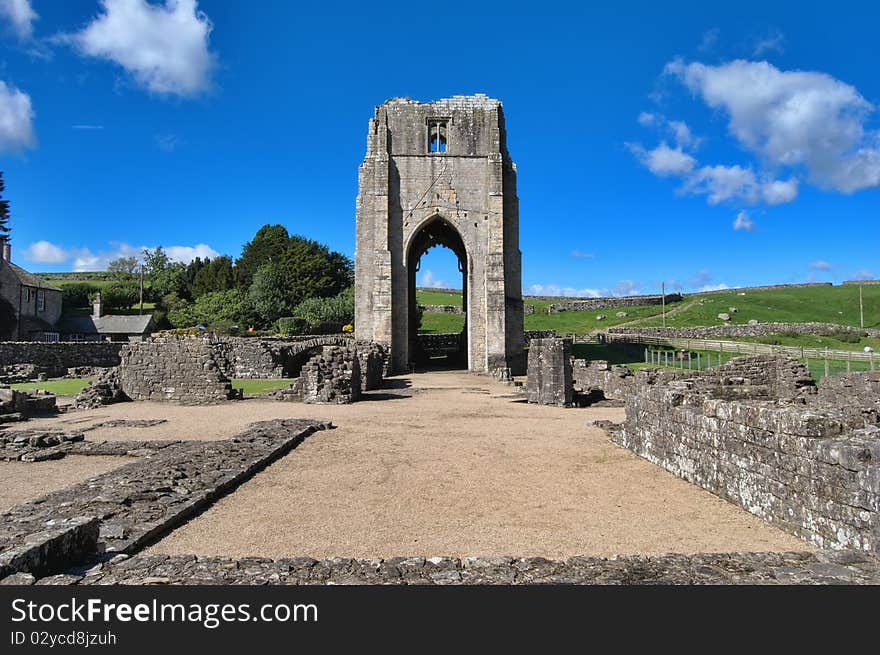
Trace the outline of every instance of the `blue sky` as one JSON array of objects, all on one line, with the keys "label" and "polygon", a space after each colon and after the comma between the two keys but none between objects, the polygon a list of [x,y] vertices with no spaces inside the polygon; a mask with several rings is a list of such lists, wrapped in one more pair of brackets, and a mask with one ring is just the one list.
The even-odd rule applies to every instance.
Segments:
[{"label": "blue sky", "polygon": [[[662,280],[680,289],[879,276],[880,86],[876,32],[880,11],[876,3],[740,2],[735,5],[699,2],[627,3],[628,10],[552,2],[527,12],[510,3],[430,3],[353,4],[192,0],[0,0],[0,162],[13,208],[13,259],[33,271],[98,269],[114,256],[161,243],[181,260],[208,253],[236,254],[261,224],[277,222],[353,256],[357,167],[364,155],[366,128],[374,106],[393,96],[406,96],[425,101],[456,94],[484,92],[504,103],[510,151],[518,166],[524,289],[529,293],[597,294],[655,292]],[[422,263],[420,284],[460,284],[453,258],[433,250]]]}]

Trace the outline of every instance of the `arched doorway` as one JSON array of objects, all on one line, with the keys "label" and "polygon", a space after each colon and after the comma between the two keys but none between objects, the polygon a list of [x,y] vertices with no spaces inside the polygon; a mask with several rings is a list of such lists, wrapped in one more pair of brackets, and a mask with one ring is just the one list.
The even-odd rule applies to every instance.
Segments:
[{"label": "arched doorway", "polygon": [[462,237],[454,226],[438,214],[426,221],[412,236],[408,250],[406,264],[408,275],[407,297],[408,301],[408,347],[410,360],[419,366],[431,365],[431,355],[436,356],[439,349],[424,348],[419,338],[419,321],[416,285],[421,259],[431,248],[444,247],[452,251],[458,260],[458,269],[461,274],[462,308],[464,319],[464,326],[458,337],[456,351],[447,353],[443,358],[442,365],[468,368],[468,336],[469,330],[468,319],[468,260],[467,251]]}]

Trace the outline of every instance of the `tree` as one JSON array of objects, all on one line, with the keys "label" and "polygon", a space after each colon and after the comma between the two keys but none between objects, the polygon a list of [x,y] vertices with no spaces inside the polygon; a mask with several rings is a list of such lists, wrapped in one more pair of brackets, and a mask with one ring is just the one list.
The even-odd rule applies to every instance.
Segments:
[{"label": "tree", "polygon": [[2,195],[5,190],[5,184],[3,180],[3,174],[0,170],[0,236],[8,235],[10,228],[8,224],[10,216],[9,207],[9,201],[3,198]]},{"label": "tree", "polygon": [[170,294],[180,295],[185,293],[183,274],[186,268],[185,264],[178,262],[172,262],[167,254],[161,246],[158,246],[151,251],[144,248],[143,252],[145,276],[148,287],[148,294],[151,299],[158,302]]},{"label": "tree", "polygon": [[306,299],[293,309],[292,318],[303,320],[311,331],[315,331],[325,324],[329,324],[336,330],[347,324],[354,323],[354,288],[352,287],[331,298],[322,298],[314,297]]},{"label": "tree", "polygon": [[263,326],[268,326],[284,316],[290,316],[293,306],[288,300],[288,295],[284,289],[285,281],[285,276],[280,266],[272,261],[261,266],[253,276],[253,281],[248,291],[248,297],[257,317],[257,323]]},{"label": "tree", "polygon": [[85,308],[90,306],[95,293],[101,291],[98,286],[84,282],[78,282],[70,284],[65,284],[62,288],[62,302],[64,311],[79,308]]},{"label": "tree", "polygon": [[108,309],[129,309],[139,301],[139,286],[133,282],[116,282],[106,287],[101,293],[101,297],[104,307]]},{"label": "tree", "polygon": [[193,297],[198,297],[206,293],[218,291],[224,291],[233,288],[234,282],[233,264],[231,258],[227,256],[221,256],[207,261],[205,265],[199,269],[193,280],[192,291]]},{"label": "tree", "polygon": [[107,271],[112,273],[115,279],[121,282],[128,282],[134,279],[138,264],[136,257],[120,257],[108,263]]},{"label": "tree", "polygon": [[288,247],[290,238],[286,228],[281,225],[270,225],[266,224],[257,231],[252,240],[244,245],[241,256],[235,262],[236,283],[239,288],[245,290],[249,288],[256,272],[260,267],[269,262],[276,261]]}]

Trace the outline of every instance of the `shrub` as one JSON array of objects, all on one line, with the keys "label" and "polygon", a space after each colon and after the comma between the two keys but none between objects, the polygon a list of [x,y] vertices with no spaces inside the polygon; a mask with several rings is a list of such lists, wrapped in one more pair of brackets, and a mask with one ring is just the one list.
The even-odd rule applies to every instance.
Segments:
[{"label": "shrub", "polygon": [[331,298],[310,298],[297,305],[293,312],[293,317],[303,320],[308,326],[310,330],[317,330],[323,327],[323,331],[339,331],[345,324],[353,324],[354,318],[354,301],[353,288],[350,288]]},{"label": "shrub", "polygon": [[207,326],[226,326],[234,324],[241,326],[250,324],[253,318],[253,310],[244,293],[238,290],[226,290],[228,291],[206,293],[190,304],[179,305],[173,309],[169,308],[167,317],[173,327],[188,327],[200,324]]},{"label": "shrub", "polygon": [[62,298],[63,306],[65,310],[69,309],[90,307],[94,294],[100,290],[99,287],[83,282],[74,283],[62,286]]},{"label": "shrub", "polygon": [[308,330],[308,325],[304,319],[293,317],[281,317],[276,322],[276,329],[279,334],[287,336],[290,335],[300,335],[305,334]]},{"label": "shrub", "polygon": [[138,285],[131,283],[120,283],[107,286],[101,293],[103,304],[106,309],[129,309],[139,301],[140,293]]},{"label": "shrub", "polygon": [[862,335],[859,332],[839,329],[837,330],[832,330],[822,333],[822,336],[832,338],[845,343],[860,343]]}]

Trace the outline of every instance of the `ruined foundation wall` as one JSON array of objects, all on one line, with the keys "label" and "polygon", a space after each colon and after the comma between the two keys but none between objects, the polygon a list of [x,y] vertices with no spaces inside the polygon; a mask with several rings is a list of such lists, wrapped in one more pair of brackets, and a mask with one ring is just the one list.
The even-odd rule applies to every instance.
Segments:
[{"label": "ruined foundation wall", "polygon": [[546,339],[533,339],[529,347],[526,390],[528,403],[563,406],[571,405],[573,398],[571,340],[562,338],[548,338]]},{"label": "ruined foundation wall", "polygon": [[119,383],[125,395],[132,400],[171,401],[186,404],[206,404],[220,402],[232,398],[234,393],[230,381],[223,373],[218,363],[214,345],[210,338],[197,336],[169,336],[151,337],[148,341],[128,343],[122,352],[119,370]]},{"label": "ruined foundation wall", "polygon": [[[880,412],[875,408],[825,406],[813,396],[808,404],[750,399],[734,400],[712,397],[711,388],[694,380],[681,380],[662,385],[644,386],[627,397],[625,425],[611,435],[614,442],[799,537],[825,548],[853,548],[880,554]],[[756,383],[752,390],[759,396],[764,393]]]},{"label": "ruined foundation wall", "polygon": [[635,376],[629,367],[622,365],[610,365],[606,360],[596,360],[574,359],[572,363],[572,378],[575,392],[588,393],[595,390],[601,391],[606,399],[624,400],[634,384]]},{"label": "ruined foundation wall", "polygon": [[81,367],[108,367],[117,366],[120,361],[120,352],[124,344],[108,342],[0,342],[0,367],[22,364],[31,364],[44,369],[51,376],[65,375],[68,368]]},{"label": "ruined foundation wall", "polygon": [[361,378],[361,391],[370,391],[381,387],[383,378],[390,362],[390,355],[387,349],[381,344],[369,342],[359,342],[356,346]]},{"label": "ruined foundation wall", "polygon": [[301,376],[302,402],[325,404],[344,404],[359,401],[361,394],[361,374],[359,358],[356,349],[337,346],[328,346],[323,348],[322,353],[313,357],[302,369]]},{"label": "ruined foundation wall", "polygon": [[880,371],[843,374],[823,378],[818,387],[817,401],[840,406],[880,407]]}]

